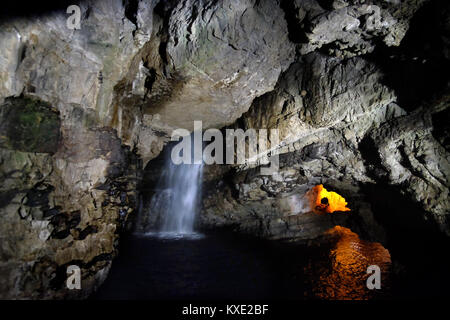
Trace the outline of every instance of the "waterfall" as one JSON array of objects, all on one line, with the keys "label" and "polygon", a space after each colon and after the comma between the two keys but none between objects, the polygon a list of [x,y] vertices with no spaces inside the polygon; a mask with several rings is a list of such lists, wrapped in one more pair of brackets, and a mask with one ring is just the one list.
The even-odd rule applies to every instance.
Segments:
[{"label": "waterfall", "polygon": [[199,198],[198,196],[201,191],[202,164],[187,164],[175,165],[169,160],[166,179],[167,179],[167,194],[166,198],[168,202],[167,210],[162,218],[163,222],[161,228],[161,232],[173,232],[177,234],[188,234],[193,233],[193,229],[196,213],[198,208]]},{"label": "waterfall", "polygon": [[167,156],[164,169],[157,185],[156,192],[153,197],[150,204],[150,214],[158,214],[160,218],[160,223],[158,235],[162,237],[176,238],[177,237],[191,236],[195,235],[194,226],[196,215],[199,208],[200,200],[202,178],[203,164],[183,164],[175,165],[169,156]]}]

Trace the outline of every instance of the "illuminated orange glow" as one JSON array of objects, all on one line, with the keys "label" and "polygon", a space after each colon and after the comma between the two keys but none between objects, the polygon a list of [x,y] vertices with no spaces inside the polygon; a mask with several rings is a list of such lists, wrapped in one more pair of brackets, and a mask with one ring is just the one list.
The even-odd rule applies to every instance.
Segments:
[{"label": "illuminated orange glow", "polygon": [[316,297],[324,299],[331,299],[346,300],[350,299],[363,300],[372,298],[376,293],[366,287],[366,281],[369,275],[367,271],[368,266],[373,265],[379,266],[381,271],[384,288],[389,287],[389,275],[391,264],[391,257],[389,251],[379,243],[364,241],[358,235],[346,227],[336,226],[325,233],[325,237],[329,238],[334,243],[331,247],[326,260],[322,262],[310,264],[305,270],[311,277],[313,284],[313,293]]},{"label": "illuminated orange glow", "polygon": [[321,184],[312,188],[309,192],[310,203],[312,210],[316,213],[321,213],[325,212],[328,213],[332,213],[336,211],[351,211],[347,206],[346,200],[341,196],[335,192],[328,191],[324,188],[322,184]]}]

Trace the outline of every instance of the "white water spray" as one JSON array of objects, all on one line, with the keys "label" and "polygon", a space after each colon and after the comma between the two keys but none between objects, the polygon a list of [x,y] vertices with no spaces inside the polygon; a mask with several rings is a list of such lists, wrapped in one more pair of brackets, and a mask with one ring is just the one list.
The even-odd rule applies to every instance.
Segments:
[{"label": "white water spray", "polygon": [[158,185],[158,190],[152,198],[150,206],[151,214],[159,214],[161,218],[161,222],[158,236],[165,238],[174,238],[190,236],[191,237],[197,235],[194,231],[194,225],[197,212],[199,208],[200,200],[202,178],[203,164],[183,164],[175,165],[169,156]]}]

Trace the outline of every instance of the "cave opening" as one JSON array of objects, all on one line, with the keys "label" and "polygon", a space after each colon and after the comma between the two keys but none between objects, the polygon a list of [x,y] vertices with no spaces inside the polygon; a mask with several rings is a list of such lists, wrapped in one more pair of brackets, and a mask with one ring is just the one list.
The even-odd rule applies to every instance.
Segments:
[{"label": "cave opening", "polygon": [[335,192],[326,190],[321,183],[320,185],[314,186],[309,192],[309,197],[311,202],[310,207],[314,212],[319,213],[325,212],[328,213],[332,213],[336,211],[344,212],[351,211],[351,209],[347,207],[347,202],[342,196]]}]

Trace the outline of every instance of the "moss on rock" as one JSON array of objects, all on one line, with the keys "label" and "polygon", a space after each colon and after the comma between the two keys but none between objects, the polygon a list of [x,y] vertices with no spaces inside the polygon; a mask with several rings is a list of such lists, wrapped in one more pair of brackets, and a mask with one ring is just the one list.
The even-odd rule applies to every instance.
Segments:
[{"label": "moss on rock", "polygon": [[54,154],[58,147],[60,136],[60,130],[61,122],[59,116],[59,112],[47,103],[40,100],[28,97],[14,97],[6,99],[5,103],[0,106],[0,147],[15,150],[27,152],[48,153]]}]

